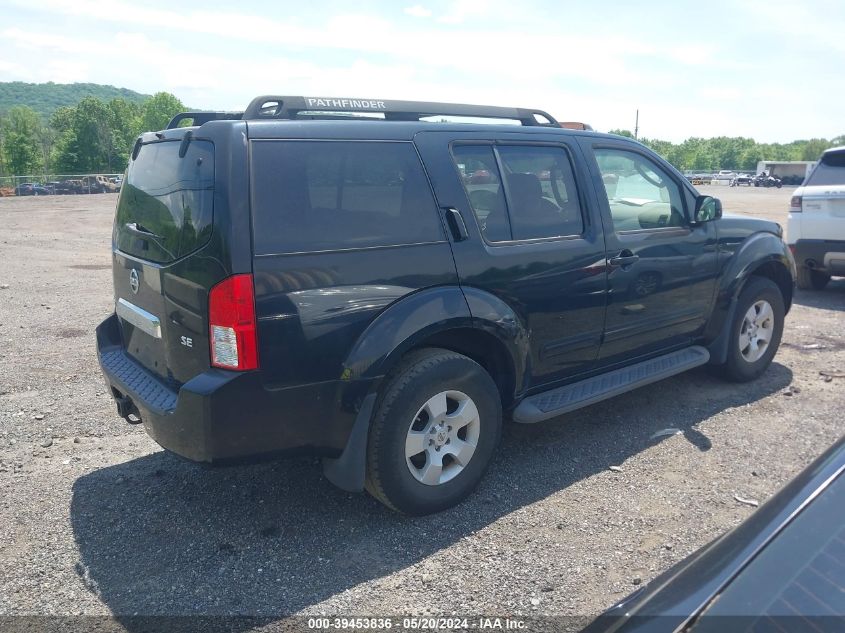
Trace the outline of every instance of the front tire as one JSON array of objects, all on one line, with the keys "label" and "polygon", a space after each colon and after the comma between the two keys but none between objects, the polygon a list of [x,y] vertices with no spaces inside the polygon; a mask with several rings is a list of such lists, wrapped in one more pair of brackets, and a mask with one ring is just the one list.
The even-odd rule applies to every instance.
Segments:
[{"label": "front tire", "polygon": [[797,272],[797,285],[799,289],[808,290],[820,290],[824,289],[830,280],[831,276],[820,271],[811,269],[805,266],[799,266]]},{"label": "front tire", "polygon": [[366,488],[371,495],[392,509],[410,515],[423,515],[444,510],[460,502],[474,490],[488,467],[501,435],[502,415],[500,395],[492,378],[480,365],[467,357],[447,350],[432,348],[411,352],[387,381],[373,419],[368,441]]},{"label": "front tire", "polygon": [[734,318],[728,326],[731,328],[727,359],[723,365],[717,367],[719,374],[726,379],[735,382],[746,382],[758,378],[769,366],[779,346],[783,332],[785,309],[783,297],[777,285],[769,279],[761,277],[752,277],[740,294]]}]

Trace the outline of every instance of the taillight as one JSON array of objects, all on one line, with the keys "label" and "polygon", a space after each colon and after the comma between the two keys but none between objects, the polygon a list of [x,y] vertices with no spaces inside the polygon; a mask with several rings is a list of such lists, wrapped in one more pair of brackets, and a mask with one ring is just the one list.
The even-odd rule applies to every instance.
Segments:
[{"label": "taillight", "polygon": [[802,213],[802,196],[792,196],[790,203],[790,207],[789,211],[792,213]]},{"label": "taillight", "polygon": [[211,364],[220,368],[244,371],[258,368],[257,332],[255,310],[253,280],[251,274],[238,274],[225,279],[213,287],[209,293],[209,309]]}]

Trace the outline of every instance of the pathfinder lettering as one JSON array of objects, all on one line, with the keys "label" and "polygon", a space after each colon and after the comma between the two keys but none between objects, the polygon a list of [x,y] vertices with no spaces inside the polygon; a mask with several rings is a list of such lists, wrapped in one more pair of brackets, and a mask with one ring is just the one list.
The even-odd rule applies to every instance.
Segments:
[{"label": "pathfinder lettering", "polygon": [[371,100],[336,99],[320,98],[306,98],[306,102],[309,107],[333,108],[348,108],[371,109],[376,109],[385,110],[386,106],[384,101]]}]

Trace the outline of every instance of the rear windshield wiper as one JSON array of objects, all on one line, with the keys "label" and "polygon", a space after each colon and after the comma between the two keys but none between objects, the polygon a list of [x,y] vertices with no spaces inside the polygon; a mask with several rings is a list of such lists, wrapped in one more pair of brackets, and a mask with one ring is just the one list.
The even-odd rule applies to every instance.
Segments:
[{"label": "rear windshield wiper", "polygon": [[142,235],[146,237],[151,237],[157,239],[163,239],[163,237],[154,233],[139,223],[135,222],[130,222],[125,224],[125,228],[131,232]]},{"label": "rear windshield wiper", "polygon": [[135,222],[129,222],[124,225],[124,228],[130,232],[152,241],[170,257],[176,260],[176,256],[164,245],[162,241],[164,237],[154,233],[139,223]]}]

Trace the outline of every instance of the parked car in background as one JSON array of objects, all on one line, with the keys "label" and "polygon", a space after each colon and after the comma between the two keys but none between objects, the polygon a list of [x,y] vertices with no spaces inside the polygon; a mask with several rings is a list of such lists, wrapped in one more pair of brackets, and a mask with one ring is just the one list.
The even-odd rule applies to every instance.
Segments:
[{"label": "parked car in background", "polygon": [[749,187],[753,185],[753,177],[748,174],[739,174],[734,177],[730,184],[731,187],[740,186],[749,186]]},{"label": "parked car in background", "polygon": [[117,177],[110,178],[110,182],[111,182],[114,188],[114,191],[119,192],[120,192],[122,186],[123,180],[123,176],[119,176]]},{"label": "parked car in background", "polygon": [[689,633],[754,632],[777,633],[788,631],[831,632],[845,631],[845,465],[845,438],[842,438],[737,528],[696,552],[644,587],[614,606],[585,629],[582,633],[662,633],[674,631]]},{"label": "parked car in background", "polygon": [[787,225],[789,246],[796,260],[798,287],[804,289],[824,289],[832,276],[845,276],[845,146],[827,150],[802,185],[794,193],[791,199]]},{"label": "parked car in background", "polygon": [[15,195],[20,196],[30,196],[47,195],[51,194],[50,189],[39,183],[23,183],[15,187]]}]

